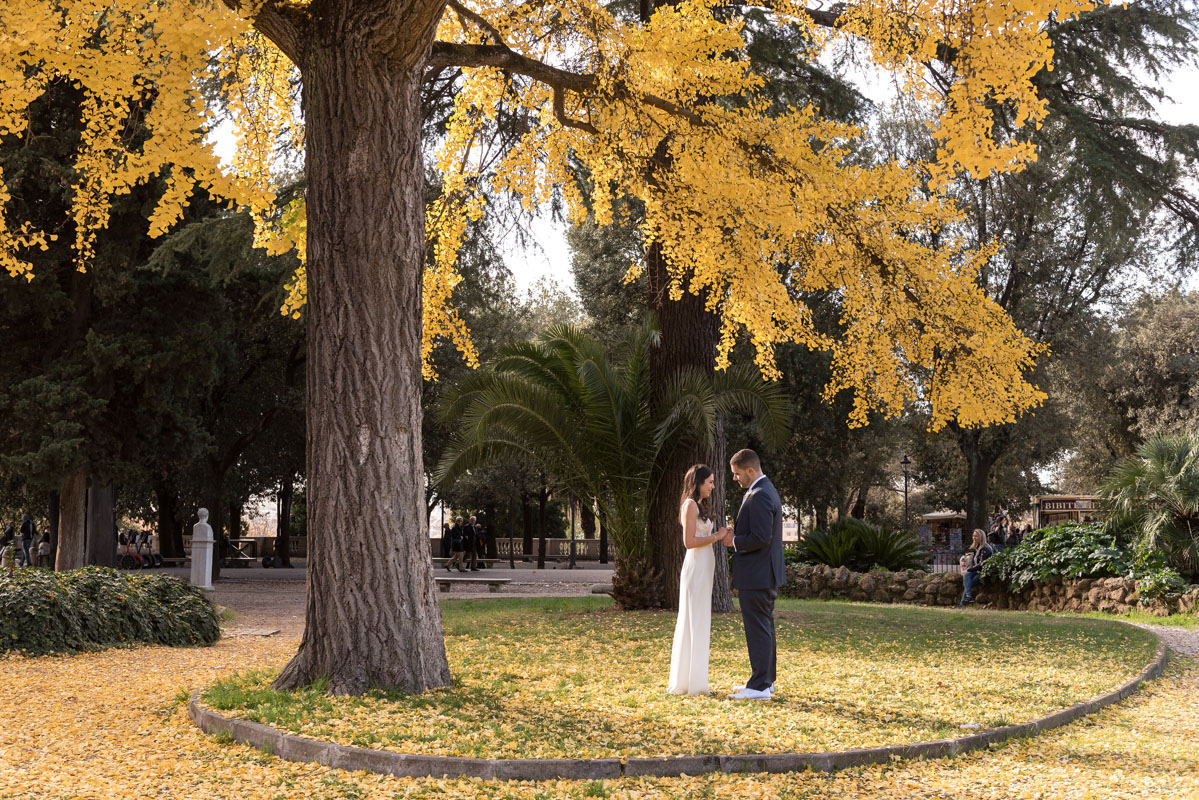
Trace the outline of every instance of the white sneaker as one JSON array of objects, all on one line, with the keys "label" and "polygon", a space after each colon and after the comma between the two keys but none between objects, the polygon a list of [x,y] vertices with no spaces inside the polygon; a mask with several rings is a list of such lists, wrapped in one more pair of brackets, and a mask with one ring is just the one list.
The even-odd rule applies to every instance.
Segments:
[{"label": "white sneaker", "polygon": [[759,700],[772,700],[772,693],[768,690],[759,691],[747,688],[744,688],[739,691],[728,695],[728,698],[742,700],[746,699]]},{"label": "white sneaker", "polygon": [[[775,693],[775,688],[774,684],[771,684],[766,691],[773,696]],[[747,687],[743,685],[738,686],[734,687],[735,691],[741,691],[747,689]]]}]

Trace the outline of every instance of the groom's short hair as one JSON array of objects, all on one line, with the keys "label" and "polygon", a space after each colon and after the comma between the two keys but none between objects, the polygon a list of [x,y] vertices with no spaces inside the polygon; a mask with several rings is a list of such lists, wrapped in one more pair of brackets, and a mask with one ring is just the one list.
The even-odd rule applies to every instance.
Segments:
[{"label": "groom's short hair", "polygon": [[743,469],[753,469],[761,473],[761,466],[760,459],[757,453],[750,449],[743,449],[736,452],[730,460],[731,465]]}]

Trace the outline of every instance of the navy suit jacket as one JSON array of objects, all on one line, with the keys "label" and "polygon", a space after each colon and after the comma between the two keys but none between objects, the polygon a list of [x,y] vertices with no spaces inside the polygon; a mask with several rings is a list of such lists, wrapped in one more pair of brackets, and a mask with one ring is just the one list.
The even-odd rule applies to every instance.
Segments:
[{"label": "navy suit jacket", "polygon": [[739,590],[776,589],[786,583],[782,541],[782,505],[777,492],[768,478],[763,477],[747,493],[736,518],[734,541],[733,574],[734,584]]}]

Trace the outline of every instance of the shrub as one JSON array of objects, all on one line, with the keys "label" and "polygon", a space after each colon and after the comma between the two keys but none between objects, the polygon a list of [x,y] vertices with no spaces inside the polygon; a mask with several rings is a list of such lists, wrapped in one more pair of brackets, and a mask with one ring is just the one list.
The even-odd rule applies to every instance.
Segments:
[{"label": "shrub", "polygon": [[917,536],[909,531],[889,531],[854,518],[845,518],[836,522],[826,530],[816,531],[803,538],[799,543],[798,560],[805,563],[822,564],[833,567],[845,566],[857,572],[864,572],[874,568],[896,571],[922,568],[926,554]]},{"label": "shrub", "polygon": [[21,651],[31,655],[101,649],[110,646],[143,643],[177,646],[209,644],[219,639],[219,623],[215,608],[197,589],[176,578],[161,575],[124,573],[108,568],[91,567],[59,574],[45,569],[22,569],[0,576],[0,651]]},{"label": "shrub", "polygon": [[1164,553],[1173,568],[1183,575],[1199,579],[1199,434],[1156,436],[1145,442],[1135,453],[1118,462],[1101,490],[1112,516],[1113,523],[1134,532],[1141,550]]},{"label": "shrub", "polygon": [[1139,584],[1138,593],[1145,598],[1176,596],[1186,591],[1186,584],[1178,572],[1173,569],[1164,555],[1137,550],[1112,529],[1104,525],[1067,522],[1063,524],[1033,531],[1018,546],[1001,551],[986,561],[982,569],[982,577],[1004,581],[1013,591],[1019,591],[1033,581],[1044,581],[1056,577],[1075,579],[1087,578],[1120,577],[1137,580]]}]

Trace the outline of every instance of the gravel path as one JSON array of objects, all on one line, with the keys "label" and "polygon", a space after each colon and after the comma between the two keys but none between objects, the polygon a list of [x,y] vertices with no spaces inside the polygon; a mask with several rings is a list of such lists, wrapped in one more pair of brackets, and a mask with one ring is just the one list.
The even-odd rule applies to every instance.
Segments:
[{"label": "gravel path", "polygon": [[1152,625],[1140,623],[1132,623],[1138,626],[1154,632],[1159,635],[1174,652],[1181,655],[1192,657],[1199,657],[1199,630],[1165,626]]},{"label": "gravel path", "polygon": [[[233,617],[225,626],[231,629],[278,629],[283,636],[298,636],[303,633],[306,581],[305,569],[298,567],[290,570],[270,569],[225,570],[217,582],[212,597],[214,602],[232,611]],[[610,588],[612,569],[589,568],[573,570],[557,569],[538,570],[518,567],[514,571],[504,567],[485,570],[478,576],[509,577],[512,582],[501,587],[498,593],[491,593],[486,586],[454,586],[449,593],[438,593],[440,599],[483,599],[590,596],[593,586],[605,585]],[[186,577],[182,570],[179,577]]]}]

